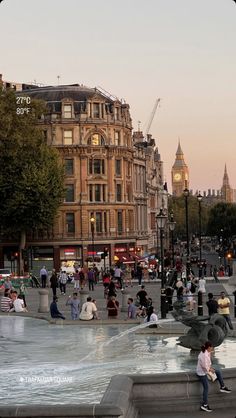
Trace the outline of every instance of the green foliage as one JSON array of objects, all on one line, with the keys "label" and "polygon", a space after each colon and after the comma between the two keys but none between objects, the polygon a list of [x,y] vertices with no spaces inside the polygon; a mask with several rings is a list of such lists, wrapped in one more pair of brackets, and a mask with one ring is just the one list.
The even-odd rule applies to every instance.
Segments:
[{"label": "green foliage", "polygon": [[55,149],[48,147],[43,137],[42,131],[37,126],[38,119],[45,110],[44,105],[38,101],[33,101],[30,105],[31,110],[29,114],[19,115],[16,114],[16,108],[20,106],[16,104],[16,97],[14,91],[0,91],[0,191],[1,195],[0,204],[0,210],[1,228],[4,233],[17,233],[26,232],[30,230],[46,229],[53,225],[54,219],[60,204],[64,196],[64,169],[58,153]]},{"label": "green foliage", "polygon": [[[185,200],[184,196],[177,197],[173,196],[169,196],[169,212],[173,211],[174,215],[174,219],[176,223],[175,234],[179,239],[186,240],[186,221]],[[196,196],[189,195],[188,200],[188,215],[189,233],[190,239],[192,235],[199,236],[199,203]],[[201,226],[202,236],[206,233],[208,218],[209,209],[201,201]]]},{"label": "green foliage", "polygon": [[232,203],[222,203],[224,202],[216,204],[214,207],[212,207],[209,214],[209,218],[207,230],[209,235],[215,236],[219,236],[230,237],[236,235],[236,205]]}]

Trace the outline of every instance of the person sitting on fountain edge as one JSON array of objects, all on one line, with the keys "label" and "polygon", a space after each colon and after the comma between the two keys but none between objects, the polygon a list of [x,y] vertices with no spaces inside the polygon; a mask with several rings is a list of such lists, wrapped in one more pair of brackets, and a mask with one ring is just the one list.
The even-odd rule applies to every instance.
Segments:
[{"label": "person sitting on fountain edge", "polygon": [[229,393],[232,391],[226,387],[223,380],[220,370],[216,370],[212,368],[211,357],[211,353],[213,350],[212,342],[208,341],[202,346],[199,356],[198,354],[198,361],[197,366],[196,373],[203,387],[203,400],[202,404],[200,408],[202,411],[211,412],[212,410],[208,404],[208,386],[209,388],[208,379],[208,373],[214,373],[216,374],[215,380],[218,380],[220,385],[220,392],[225,393]]},{"label": "person sitting on fountain edge", "polygon": [[59,318],[65,320],[65,318],[62,313],[59,312],[57,305],[58,298],[55,295],[53,298],[52,304],[51,302],[50,309],[51,317],[54,319]]}]

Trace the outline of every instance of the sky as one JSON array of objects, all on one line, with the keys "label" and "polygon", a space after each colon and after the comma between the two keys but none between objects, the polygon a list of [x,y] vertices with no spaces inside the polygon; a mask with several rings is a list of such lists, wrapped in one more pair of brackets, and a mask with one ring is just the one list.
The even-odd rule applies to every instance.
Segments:
[{"label": "sky", "polygon": [[87,2],[83,0],[3,0],[0,6],[0,72],[7,81],[42,83],[46,85],[57,85],[59,75],[61,84],[78,83],[93,87],[99,86],[119,98],[124,98],[130,107],[134,130],[138,130],[138,121],[142,122],[139,127],[144,130],[150,117],[156,98],[162,98],[149,132],[156,140],[164,165],[165,178],[171,192],[171,169],[174,162],[179,138],[190,173],[190,189],[202,191],[221,188],[225,162],[228,170],[231,187],[236,188],[236,5],[233,0],[93,0]]}]

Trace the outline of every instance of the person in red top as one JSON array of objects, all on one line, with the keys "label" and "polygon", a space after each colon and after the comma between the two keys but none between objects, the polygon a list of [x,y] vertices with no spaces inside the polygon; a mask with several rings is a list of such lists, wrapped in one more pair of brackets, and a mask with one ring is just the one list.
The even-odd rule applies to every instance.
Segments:
[{"label": "person in red top", "polygon": [[108,318],[117,318],[118,315],[119,303],[116,299],[115,296],[113,296],[108,300],[107,304],[108,316]]}]

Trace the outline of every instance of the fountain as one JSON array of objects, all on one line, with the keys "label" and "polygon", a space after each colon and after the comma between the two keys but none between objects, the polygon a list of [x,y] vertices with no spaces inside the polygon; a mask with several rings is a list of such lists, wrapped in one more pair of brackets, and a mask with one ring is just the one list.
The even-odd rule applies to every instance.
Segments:
[{"label": "fountain", "polygon": [[[0,318],[0,328],[1,368],[0,380],[1,394],[0,405],[18,405],[33,404],[56,405],[99,404],[112,376],[120,374],[131,375],[158,375],[184,371],[188,373],[195,370],[196,362],[196,356],[190,356],[183,347],[176,345],[177,341],[176,337],[169,337],[154,335],[136,334],[135,331],[151,324],[144,324],[127,329],[127,326],[117,325],[102,326],[92,325],[80,327],[50,325],[45,321],[28,318],[4,316]],[[221,367],[236,367],[236,355],[232,349],[233,340],[229,339],[222,344],[221,350],[216,350],[216,359]]]},{"label": "fountain", "polygon": [[[172,315],[176,320],[181,322],[191,328],[186,335],[179,337],[178,344],[184,347],[189,348],[192,350],[200,350],[202,345],[207,341],[210,341],[214,347],[221,345],[227,335],[227,326],[225,318],[221,315],[217,314],[212,315],[211,317],[207,316],[199,316],[195,315],[192,311],[187,311],[184,309],[185,305],[183,302],[178,301],[173,304],[173,308]],[[205,321],[209,321],[206,325]]]}]

